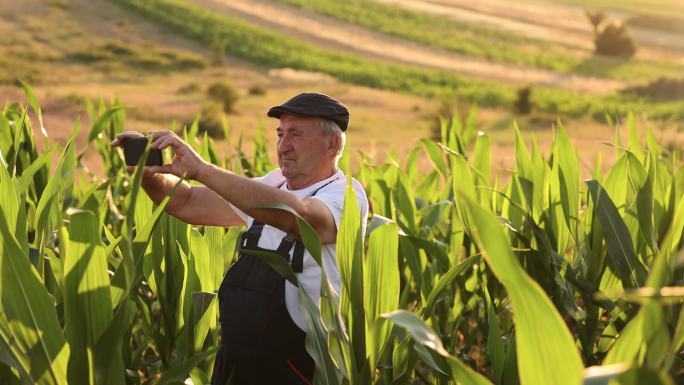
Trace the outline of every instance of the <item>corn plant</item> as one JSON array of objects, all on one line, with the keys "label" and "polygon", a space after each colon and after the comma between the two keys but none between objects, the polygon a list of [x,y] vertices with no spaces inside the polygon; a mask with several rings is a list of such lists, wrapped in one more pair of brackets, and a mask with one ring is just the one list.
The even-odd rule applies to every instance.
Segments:
[{"label": "corn plant", "polygon": [[[308,321],[306,348],[316,363],[315,384],[617,384],[638,383],[669,384],[681,380],[684,334],[680,263],[684,228],[684,173],[678,154],[662,150],[649,132],[642,144],[632,117],[628,118],[629,141],[610,144],[618,157],[606,174],[599,160],[590,180],[583,181],[577,152],[560,121],[548,158],[516,128],[515,168],[502,175],[492,172],[490,138],[477,130],[475,109],[465,120],[443,121],[441,141],[423,140],[401,160],[394,153],[381,165],[362,155],[355,177],[363,183],[372,206],[372,218],[360,218],[354,193],[349,185],[337,242],[337,261],[341,274],[341,292],[336,292],[323,273],[320,303],[316,303],[300,288],[300,303]],[[27,106],[17,103],[4,106],[0,120],[0,384],[137,384],[208,383],[219,338],[216,290],[233,259],[240,228],[193,227],[163,213],[170,196],[155,206],[140,189],[141,169],[126,174],[121,154],[108,144],[125,126],[125,111],[119,102],[87,104],[91,125],[84,149],[74,144],[81,126],[77,122],[66,144],[53,143],[42,128],[43,154],[37,151],[29,110],[43,123],[39,102],[26,84]],[[206,160],[252,177],[272,169],[262,128],[250,157],[237,146],[235,156],[221,157],[208,137],[197,140],[197,123],[182,131],[184,136]],[[301,238],[316,261],[321,262],[321,243],[313,229],[300,217]],[[297,286],[297,277],[283,259],[264,252],[256,254]],[[86,150],[101,154],[104,179],[96,177],[80,164]],[[274,204],[267,207],[296,214],[290,207]],[[417,167],[421,156],[430,161],[427,170]],[[340,164],[349,173],[349,149]]]}]

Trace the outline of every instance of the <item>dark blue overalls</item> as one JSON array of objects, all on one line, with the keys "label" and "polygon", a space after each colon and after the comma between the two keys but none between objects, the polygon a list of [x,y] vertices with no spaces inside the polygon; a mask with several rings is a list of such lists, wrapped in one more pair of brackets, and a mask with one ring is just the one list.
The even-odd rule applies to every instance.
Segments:
[{"label": "dark blue overalls", "polygon": [[[275,250],[267,250],[257,246],[265,224],[255,220],[250,227],[242,236],[238,260],[227,272],[219,290],[219,302],[222,344],[216,359],[211,385],[233,384],[238,385],[312,384],[315,364],[305,349],[305,332],[298,327],[291,318],[285,302],[285,279],[266,263],[257,257],[243,252],[247,250],[270,251],[278,254],[290,263],[295,273],[301,273],[303,266],[304,244],[290,235],[285,236]],[[335,180],[325,184],[308,196],[312,196]],[[290,252],[294,247],[292,261],[290,261]]]}]

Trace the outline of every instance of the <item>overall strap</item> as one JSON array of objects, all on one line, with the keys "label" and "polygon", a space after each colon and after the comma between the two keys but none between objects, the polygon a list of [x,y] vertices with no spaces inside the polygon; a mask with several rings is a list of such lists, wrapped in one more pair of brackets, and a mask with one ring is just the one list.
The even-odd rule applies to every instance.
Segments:
[{"label": "overall strap", "polygon": [[[301,273],[303,270],[303,259],[305,248],[303,243],[301,240],[297,240],[294,247],[291,265],[295,273]],[[314,196],[322,189],[340,178],[340,176],[326,183],[317,189],[307,196],[307,198]]]}]

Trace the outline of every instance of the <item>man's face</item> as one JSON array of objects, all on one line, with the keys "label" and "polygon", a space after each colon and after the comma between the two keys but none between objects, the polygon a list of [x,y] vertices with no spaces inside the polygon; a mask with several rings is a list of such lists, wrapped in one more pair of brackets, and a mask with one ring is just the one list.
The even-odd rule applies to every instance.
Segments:
[{"label": "man's face", "polygon": [[324,136],[321,129],[317,118],[303,117],[284,113],[280,118],[280,123],[276,130],[278,135],[277,147],[278,161],[283,174],[287,180],[290,188],[300,188],[319,178],[327,178],[334,167],[335,145],[330,142],[334,140],[334,135]]}]

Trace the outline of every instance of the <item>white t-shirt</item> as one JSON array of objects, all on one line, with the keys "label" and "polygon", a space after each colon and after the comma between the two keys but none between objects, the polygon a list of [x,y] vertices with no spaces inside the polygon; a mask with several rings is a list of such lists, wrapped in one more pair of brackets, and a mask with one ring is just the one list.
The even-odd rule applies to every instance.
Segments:
[{"label": "white t-shirt", "polygon": [[[342,171],[338,171],[329,178],[299,190],[289,190],[280,169],[276,169],[262,177],[253,179],[273,187],[277,187],[281,185],[280,189],[291,193],[301,198],[307,197],[317,189],[331,181],[311,198],[317,199],[324,203],[332,214],[337,228],[339,229],[344,205],[344,199],[347,182],[347,178]],[[321,273],[320,268],[309,252],[305,250],[303,258],[303,271],[296,274],[299,282],[315,303],[319,305]],[[341,289],[340,276],[336,259],[336,243],[322,245],[322,263],[330,283],[334,290],[339,294]],[[298,298],[298,289],[288,281],[286,281],[285,294],[285,300],[289,314],[295,323],[303,330],[307,329],[306,319],[300,309]],[[272,226],[265,225],[258,243],[259,247],[272,250],[277,248],[286,233]],[[355,191],[365,233],[365,219],[368,213],[368,201],[364,190],[359,182],[352,178],[352,186]],[[233,205],[234,211],[243,219],[249,228],[254,220]],[[289,252],[292,254],[294,247]]]}]

